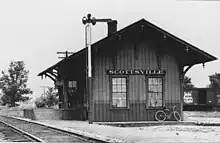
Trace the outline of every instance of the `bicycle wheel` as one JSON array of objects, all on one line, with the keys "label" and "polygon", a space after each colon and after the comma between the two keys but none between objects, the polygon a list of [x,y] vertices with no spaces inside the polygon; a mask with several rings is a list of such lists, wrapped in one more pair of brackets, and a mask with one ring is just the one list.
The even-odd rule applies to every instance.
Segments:
[{"label": "bicycle wheel", "polygon": [[166,115],[164,111],[160,110],[156,112],[155,115],[155,119],[158,121],[164,121],[166,119]]},{"label": "bicycle wheel", "polygon": [[181,121],[181,117],[179,113],[176,111],[173,112],[175,120],[177,121]]}]

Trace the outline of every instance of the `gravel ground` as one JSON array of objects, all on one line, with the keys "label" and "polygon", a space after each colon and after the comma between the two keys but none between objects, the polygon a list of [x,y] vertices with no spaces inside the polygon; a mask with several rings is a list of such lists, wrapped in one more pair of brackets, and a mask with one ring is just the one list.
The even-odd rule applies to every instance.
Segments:
[{"label": "gravel ground", "polygon": [[4,133],[0,132],[0,142],[13,142],[4,138],[8,137],[4,134]]},{"label": "gravel ground", "polygon": [[194,112],[190,111],[184,111],[184,114],[188,116],[189,117],[207,117],[216,118],[220,118],[220,112],[215,112],[217,111],[213,112],[209,112],[195,111]]},{"label": "gravel ground", "polygon": [[184,112],[185,116],[187,121],[192,121],[204,123],[219,123],[220,125],[220,112]]},{"label": "gravel ground", "polygon": [[[102,125],[90,124],[86,122],[74,121],[46,121],[42,121],[42,122],[57,126],[63,127],[64,128],[77,130],[85,132],[89,132],[91,134],[112,138],[118,139],[127,142],[137,143],[160,142],[174,142],[172,143],[181,142],[208,142],[220,142],[220,126],[199,126],[193,125],[189,126],[179,125],[154,126],[144,127],[115,127]],[[220,118],[217,117],[220,116],[220,112],[184,112],[185,116],[187,117],[187,121],[192,121],[208,123],[220,123]]]},{"label": "gravel ground", "polygon": [[[163,142],[190,142],[220,142],[220,126],[192,126],[186,125],[188,126],[179,125],[161,126],[139,127],[115,127],[102,125],[92,124],[88,124],[88,122],[75,121],[53,120],[42,120],[41,122],[54,126],[69,130],[80,132],[84,134],[88,133],[92,136],[97,137],[97,136],[105,138],[105,137],[123,141],[126,142],[138,143]],[[184,112],[185,116],[185,121],[191,121],[209,123],[220,123],[220,112]]]},{"label": "gravel ground", "polygon": [[126,142],[138,143],[157,142],[220,142],[220,127],[206,126],[188,126],[190,125],[185,126],[181,125],[164,126],[160,126],[138,127],[117,127],[101,125],[91,124],[86,123],[88,122],[72,121],[63,121],[59,120],[55,121],[50,121],[42,120],[41,122],[45,123],[62,128],[64,128],[70,130],[77,130],[83,132],[87,132],[93,135],[94,137],[99,136],[117,139]]},{"label": "gravel ground", "polygon": [[[140,130],[142,131],[150,134],[155,133],[157,133],[161,134],[154,138],[155,137],[149,137],[152,138],[152,141],[158,141],[158,139],[166,139],[170,141],[187,142],[220,142],[220,127],[216,127],[198,126],[185,126],[175,125],[173,126],[161,126],[147,127],[143,127],[135,128],[136,130]],[[142,143],[142,142],[144,143],[144,140],[140,142]],[[152,135],[148,135],[150,136]],[[153,133],[150,133],[151,132]]]},{"label": "gravel ground", "polygon": [[7,140],[4,140],[5,136],[4,134],[0,132],[0,142],[7,142]]}]

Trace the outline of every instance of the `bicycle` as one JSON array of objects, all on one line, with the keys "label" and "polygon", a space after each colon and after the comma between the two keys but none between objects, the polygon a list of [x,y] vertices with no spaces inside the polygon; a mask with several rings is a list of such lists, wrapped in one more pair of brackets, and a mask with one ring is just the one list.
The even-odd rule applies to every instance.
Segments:
[{"label": "bicycle", "polygon": [[162,109],[158,110],[155,114],[155,119],[158,121],[165,121],[167,119],[171,119],[173,116],[176,121],[180,121],[181,119],[181,117],[179,113],[176,109],[176,106],[173,106],[173,108],[165,108],[165,107]]}]

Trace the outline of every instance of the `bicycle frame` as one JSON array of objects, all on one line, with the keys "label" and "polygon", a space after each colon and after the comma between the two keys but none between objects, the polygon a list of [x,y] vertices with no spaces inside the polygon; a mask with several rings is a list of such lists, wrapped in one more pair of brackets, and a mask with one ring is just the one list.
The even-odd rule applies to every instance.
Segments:
[{"label": "bicycle frame", "polygon": [[173,115],[173,116],[176,121],[180,121],[181,119],[181,117],[179,113],[176,109],[176,106],[173,106],[173,108],[168,108],[164,107],[161,109],[157,111],[156,111],[155,115],[154,115],[157,121],[165,121],[167,119],[171,119],[172,115]]},{"label": "bicycle frame", "polygon": [[[165,113],[166,117],[166,121],[168,119],[171,119],[172,114],[174,117],[174,112],[177,112],[176,107],[176,106],[171,107],[173,108],[169,108],[163,107],[161,110]],[[158,109],[158,111],[159,111],[159,110]]]}]

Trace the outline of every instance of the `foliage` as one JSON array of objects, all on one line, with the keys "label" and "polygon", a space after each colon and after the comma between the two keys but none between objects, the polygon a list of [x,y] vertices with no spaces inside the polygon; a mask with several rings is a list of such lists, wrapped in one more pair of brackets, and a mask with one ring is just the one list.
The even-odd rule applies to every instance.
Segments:
[{"label": "foliage", "polygon": [[186,76],[184,76],[183,83],[183,88],[186,89],[194,88],[194,86],[191,81],[191,78],[190,78]]},{"label": "foliage", "polygon": [[3,94],[3,95],[1,98],[3,105],[8,104],[13,104],[10,106],[15,106],[15,102],[20,101],[25,101],[29,99],[29,97],[22,96],[24,95],[31,94],[33,93],[30,88],[27,88],[28,75],[29,71],[25,69],[25,65],[23,61],[11,61],[8,69],[5,73],[5,71],[1,71],[2,76],[0,78],[0,89],[2,90]]},{"label": "foliage", "polygon": [[41,98],[36,99],[35,103],[36,107],[41,108],[46,107],[46,98],[43,96],[39,97]]},{"label": "foliage", "polygon": [[210,82],[209,87],[212,88],[220,88],[220,73],[216,73],[214,74],[209,76],[209,80]]},{"label": "foliage", "polygon": [[51,87],[46,91],[45,95],[43,95],[35,101],[36,107],[40,108],[45,107],[50,107],[54,106],[58,104],[58,94],[56,90],[54,90],[56,89]]}]

